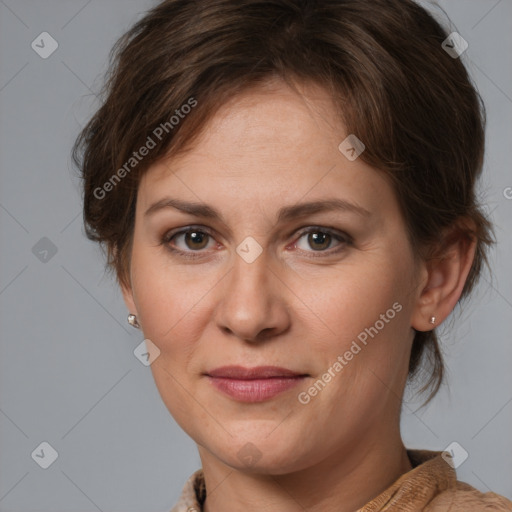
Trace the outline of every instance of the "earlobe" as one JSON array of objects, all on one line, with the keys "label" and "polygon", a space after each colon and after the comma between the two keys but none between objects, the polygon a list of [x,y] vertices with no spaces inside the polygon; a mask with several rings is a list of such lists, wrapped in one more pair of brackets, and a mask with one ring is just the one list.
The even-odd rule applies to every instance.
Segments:
[{"label": "earlobe", "polygon": [[430,331],[442,322],[451,312],[457,303],[461,295],[473,262],[476,248],[476,240],[469,238],[467,234],[459,232],[458,237],[451,236],[448,243],[443,243],[443,248],[439,250],[435,256],[425,262],[428,277],[420,293],[412,318],[412,327],[418,331]]},{"label": "earlobe", "polygon": [[[137,315],[137,310],[134,299],[133,294],[132,284],[133,280],[130,271],[125,272],[123,276],[118,276],[118,282],[124,301],[129,313]],[[113,256],[115,260],[117,257],[117,247],[113,247]]]},{"label": "earlobe", "polygon": [[142,329],[137,317],[137,310],[133,296],[133,292],[131,287],[124,284],[120,285],[124,301],[126,305],[129,312],[127,316],[127,320],[129,324],[133,327],[137,329]]},{"label": "earlobe", "polygon": [[128,285],[121,284],[120,287],[123,298],[127,308],[130,313],[137,314],[135,303],[133,296],[133,292],[131,286],[126,286]]}]

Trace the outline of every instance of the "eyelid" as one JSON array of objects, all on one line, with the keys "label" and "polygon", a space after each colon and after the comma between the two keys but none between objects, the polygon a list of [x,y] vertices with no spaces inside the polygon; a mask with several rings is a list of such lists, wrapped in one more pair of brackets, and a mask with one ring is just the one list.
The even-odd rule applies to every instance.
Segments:
[{"label": "eyelid", "polygon": [[346,233],[338,229],[325,226],[313,225],[309,225],[304,228],[300,228],[295,231],[299,231],[296,236],[300,238],[305,234],[308,234],[312,232],[320,232],[328,234],[334,237],[340,238],[347,242],[352,242],[352,237]]},{"label": "eyelid", "polygon": [[195,231],[207,234],[210,237],[215,240],[215,236],[213,230],[205,226],[197,225],[188,225],[188,226],[177,228],[164,233],[161,237],[161,245],[165,245],[171,250],[181,253],[200,253],[203,251],[184,251],[180,249],[171,248],[170,243],[172,239],[178,236],[186,234]]},{"label": "eyelid", "polygon": [[352,245],[353,241],[352,237],[346,233],[334,228],[311,225],[302,230],[300,227],[293,243],[295,248],[298,241],[305,235],[311,233],[319,232],[327,234],[338,241],[339,245],[333,248],[329,248],[326,250],[320,251],[297,249],[303,253],[309,253],[311,257],[326,257],[334,255],[340,252],[345,245]]},{"label": "eyelid", "polygon": [[[170,243],[174,237],[185,234],[189,232],[198,231],[206,234],[215,240],[214,231],[210,228],[200,225],[188,225],[165,233],[161,238],[161,245],[163,245],[170,251],[178,254],[190,259],[196,259],[202,257],[205,251],[182,250],[171,246]],[[297,233],[294,238],[293,245],[305,235],[314,232],[321,232],[329,235],[334,238],[342,245],[351,245],[353,242],[353,238],[345,232],[326,226],[308,225],[304,227],[295,229],[292,233]],[[330,248],[323,251],[308,251],[297,249],[303,253],[317,253],[317,257],[325,256],[334,254],[339,251],[335,248]]]}]

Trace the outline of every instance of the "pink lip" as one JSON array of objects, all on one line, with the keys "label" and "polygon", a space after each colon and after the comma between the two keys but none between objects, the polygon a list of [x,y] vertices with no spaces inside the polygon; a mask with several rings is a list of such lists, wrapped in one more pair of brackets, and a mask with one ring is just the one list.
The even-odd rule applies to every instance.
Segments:
[{"label": "pink lip", "polygon": [[224,366],[206,373],[211,383],[218,389],[236,400],[244,402],[260,402],[271,398],[284,391],[296,386],[306,375],[295,372],[288,369],[272,366],[263,366],[252,368],[246,368],[239,366]]}]

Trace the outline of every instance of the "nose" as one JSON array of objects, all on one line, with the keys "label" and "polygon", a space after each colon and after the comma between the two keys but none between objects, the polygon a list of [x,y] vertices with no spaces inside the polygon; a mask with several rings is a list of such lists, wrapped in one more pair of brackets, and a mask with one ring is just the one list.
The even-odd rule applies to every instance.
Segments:
[{"label": "nose", "polygon": [[257,259],[249,263],[237,254],[235,254],[233,267],[224,281],[224,286],[221,290],[222,295],[215,314],[215,321],[219,329],[225,333],[241,340],[254,343],[260,342],[284,333],[290,327],[290,319],[288,301],[290,293],[288,289],[277,276],[278,268],[270,268],[266,252],[264,249]]}]

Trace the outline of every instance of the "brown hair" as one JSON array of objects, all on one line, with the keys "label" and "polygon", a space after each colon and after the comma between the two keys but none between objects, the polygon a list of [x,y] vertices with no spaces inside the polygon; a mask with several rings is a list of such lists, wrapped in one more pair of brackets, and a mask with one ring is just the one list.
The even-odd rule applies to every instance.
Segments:
[{"label": "brown hair", "polygon": [[[115,271],[119,284],[129,286],[129,269],[137,189],[142,173],[159,158],[187,149],[219,107],[236,94],[276,78],[291,82],[315,83],[325,88],[332,96],[346,129],[364,142],[366,149],[360,158],[387,175],[392,182],[405,219],[412,246],[418,256],[428,257],[424,249],[440,242],[445,229],[458,226],[459,234],[477,240],[475,259],[461,297],[470,293],[486,260],[486,250],[493,241],[491,225],[479,208],[475,195],[475,185],[483,164],[485,115],[483,105],[460,58],[452,58],[441,46],[448,35],[430,13],[411,0],[165,0],[151,10],[117,41],[110,54],[110,64],[103,91],[103,103],[76,140],[72,157],[80,170],[84,189],[84,220],[87,237],[107,247],[107,268]],[[430,373],[422,390],[432,389],[428,402],[438,390],[443,378],[443,361],[435,331],[415,333],[408,374],[415,375],[424,356],[430,361]]]}]

